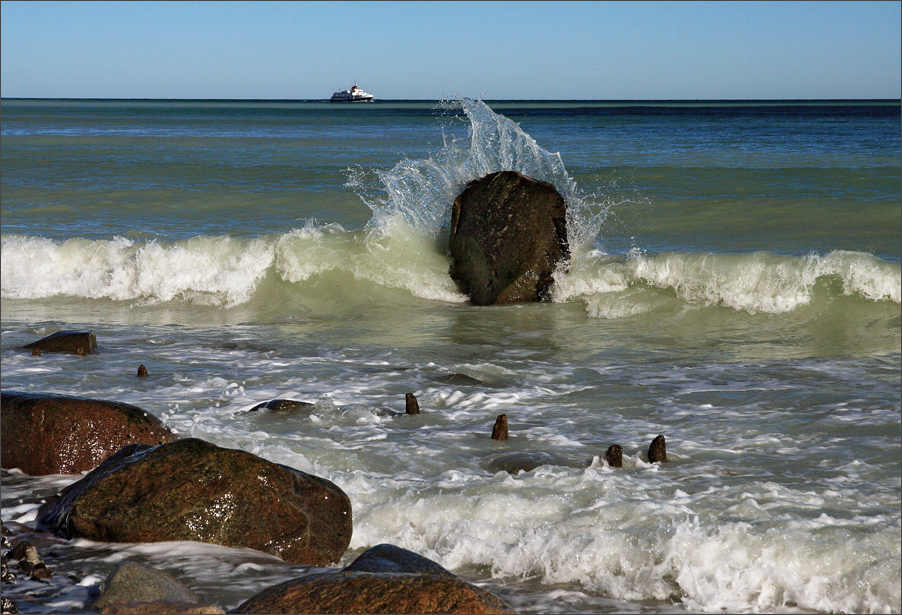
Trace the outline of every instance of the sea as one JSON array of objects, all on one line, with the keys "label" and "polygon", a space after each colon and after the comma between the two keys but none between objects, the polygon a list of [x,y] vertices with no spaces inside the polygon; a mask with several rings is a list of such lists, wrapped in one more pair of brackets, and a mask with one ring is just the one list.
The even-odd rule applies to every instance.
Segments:
[{"label": "sea", "polygon": [[[461,96],[442,100],[333,104],[323,101],[2,100],[2,389],[116,400],[146,409],[179,434],[242,450],[334,481],[352,500],[354,537],[337,567],[382,542],[431,558],[465,580],[496,593],[521,613],[671,612],[899,613],[902,609],[902,484],[900,251],[902,196],[901,101],[493,101]],[[515,170],[553,184],[566,199],[571,259],[557,271],[550,302],[482,307],[471,305],[449,276],[448,228],[452,203],[468,182],[497,170]],[[82,609],[117,562],[130,558],[172,573],[206,600],[230,610],[269,585],[318,571],[251,550],[200,543],[117,544],[44,537],[40,547],[54,577],[3,587],[22,612],[57,613]],[[39,503],[81,476],[29,476],[7,469],[2,475],[2,522],[18,531],[34,530]],[[96,332],[97,354],[31,356],[21,346],[64,328]],[[311,402],[314,408],[296,413],[248,411],[273,398]],[[647,447],[658,434],[666,436],[667,462],[648,463]],[[543,462],[529,471],[495,470],[512,457]],[[611,444],[623,446],[623,468],[610,468],[603,456]],[[509,418],[509,441],[489,438],[498,415]],[[404,415],[406,393],[415,393],[422,413]]]}]

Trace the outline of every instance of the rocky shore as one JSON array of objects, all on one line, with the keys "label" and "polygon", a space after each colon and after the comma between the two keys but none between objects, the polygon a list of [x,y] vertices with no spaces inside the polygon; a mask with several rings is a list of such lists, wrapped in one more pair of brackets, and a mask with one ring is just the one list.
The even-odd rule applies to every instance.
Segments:
[{"label": "rocky shore", "polygon": [[[36,526],[3,527],[2,586],[45,582],[54,574],[28,536],[52,532],[54,541],[85,539],[101,542],[141,543],[191,541],[254,549],[277,556],[287,562],[316,567],[335,565],[349,546],[353,529],[351,501],[335,483],[239,450],[226,449],[196,438],[178,438],[151,414],[129,404],[76,397],[3,391],[1,396],[2,468],[30,475],[87,474],[46,500],[38,510]],[[513,613],[500,598],[469,584],[428,559],[393,545],[380,545],[364,553],[348,567],[301,577],[250,597],[238,608],[241,613],[309,612],[410,613],[428,612]],[[203,604],[193,591],[171,575],[147,565],[124,560],[109,574],[97,596],[82,608],[99,613],[225,613],[219,604]],[[61,331],[25,347],[38,357],[43,352],[70,352],[80,355],[96,352],[95,333]],[[293,411],[306,405],[273,400],[254,411]],[[18,606],[3,594],[2,613],[17,613]],[[407,414],[420,412],[412,393],[405,400]]]},{"label": "rocky shore", "polygon": [[[333,568],[348,550],[354,526],[350,499],[335,483],[270,461],[244,451],[223,448],[196,438],[179,438],[150,413],[125,403],[68,396],[2,391],[2,464],[5,482],[15,475],[85,475],[43,499],[34,523],[6,523],[3,528],[3,587],[24,583],[48,584],[58,568],[65,569],[65,547],[71,540],[86,539],[102,543],[151,543],[189,541],[256,550],[305,567],[305,572],[247,597],[237,609],[241,613],[506,613],[514,610],[496,595],[461,579],[431,560],[394,545],[381,544],[367,550],[345,568]],[[202,599],[179,579],[146,563],[124,560],[74,610],[102,613],[225,613],[223,605]],[[546,464],[584,466],[589,462],[559,458],[552,453],[511,450],[508,417],[499,415],[489,438],[498,441],[500,454],[486,464],[487,471],[518,473]],[[276,399],[252,407],[251,412],[310,413],[311,403]],[[67,334],[63,330],[46,339],[74,353],[85,355],[85,341],[65,346]],[[666,462],[664,436],[657,436],[648,451],[648,462]],[[600,459],[611,468],[621,467],[622,448],[614,443]],[[414,394],[405,395],[405,414],[416,415],[422,411]],[[3,593],[3,613],[16,613],[19,607]],[[79,339],[92,341],[90,352],[97,352],[94,333],[73,332]],[[49,351],[41,339],[30,347]],[[87,583],[69,574],[70,582]]]}]

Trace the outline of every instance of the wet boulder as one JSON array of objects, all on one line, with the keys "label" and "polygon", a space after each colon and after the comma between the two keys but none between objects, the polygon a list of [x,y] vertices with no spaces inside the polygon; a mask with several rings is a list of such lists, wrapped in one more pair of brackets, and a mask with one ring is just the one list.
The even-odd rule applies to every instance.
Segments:
[{"label": "wet boulder", "polygon": [[367,551],[346,568],[338,572],[311,575],[292,580],[269,588],[254,596],[238,607],[236,613],[513,613],[512,609],[498,597],[460,579],[436,563],[410,551],[390,545],[379,545]]},{"label": "wet boulder", "polygon": [[43,352],[71,353],[81,355],[93,354],[96,350],[96,337],[94,331],[77,331],[65,330],[54,333],[39,340],[26,345],[22,348],[38,352],[38,357]]},{"label": "wet boulder", "polygon": [[503,171],[490,174],[470,183],[453,203],[449,245],[452,258],[451,277],[475,305],[484,305],[547,300],[554,281],[553,274],[560,263],[570,258],[566,224],[566,207],[563,198],[551,184],[535,180],[513,171]]},{"label": "wet boulder", "polygon": [[189,438],[154,447],[141,444],[127,446],[39,509],[38,521],[65,536],[108,542],[156,542],[188,540],[255,549],[272,554],[292,563],[323,566],[337,562],[349,544],[353,530],[349,497],[331,481],[270,462],[244,451],[222,448],[198,439]]},{"label": "wet boulder", "polygon": [[1,400],[0,424],[0,464],[4,468],[18,468],[28,475],[61,474],[75,474],[94,469],[105,459],[127,444],[138,443],[156,445],[176,440],[176,436],[153,415],[135,406],[118,402],[87,399],[78,397],[3,391]]}]

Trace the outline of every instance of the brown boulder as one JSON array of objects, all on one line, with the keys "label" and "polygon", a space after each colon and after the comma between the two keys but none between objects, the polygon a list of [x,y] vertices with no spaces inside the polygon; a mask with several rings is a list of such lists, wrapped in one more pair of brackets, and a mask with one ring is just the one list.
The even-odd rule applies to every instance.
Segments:
[{"label": "brown boulder", "polygon": [[124,403],[45,394],[35,394],[7,391],[1,394],[0,464],[4,468],[18,468],[28,475],[59,474],[75,474],[94,469],[105,459],[127,444],[140,443],[155,445],[176,440],[176,436],[153,415],[137,407]]},{"label": "brown boulder", "polygon": [[551,184],[535,180],[513,171],[503,171],[490,174],[470,183],[453,203],[449,245],[452,257],[451,277],[474,304],[484,305],[547,300],[553,283],[553,272],[560,262],[570,257],[566,226],[566,208],[563,198]]},{"label": "brown boulder", "polygon": [[35,350],[42,352],[59,352],[72,353],[80,355],[93,354],[96,350],[96,337],[93,331],[58,331],[35,342],[25,345],[23,349],[31,349],[33,354]]},{"label": "brown boulder", "polygon": [[513,613],[512,609],[498,597],[460,579],[436,563],[412,552],[390,545],[379,545],[369,550],[342,571],[308,576],[286,582],[269,588],[254,596],[238,607],[236,613]]},{"label": "brown boulder", "polygon": [[41,507],[38,512],[38,521],[68,537],[81,537],[104,542],[154,542],[186,540],[257,549],[277,556],[291,563],[322,566],[337,562],[351,540],[352,526],[350,501],[344,492],[330,481],[270,462],[244,451],[222,448],[198,439],[189,438],[154,447],[142,444],[125,447],[79,481],[63,489],[58,496]]}]

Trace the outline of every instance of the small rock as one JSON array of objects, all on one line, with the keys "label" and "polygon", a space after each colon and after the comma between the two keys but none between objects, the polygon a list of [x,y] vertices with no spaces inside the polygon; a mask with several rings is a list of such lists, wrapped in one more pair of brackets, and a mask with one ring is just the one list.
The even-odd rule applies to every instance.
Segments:
[{"label": "small rock", "polygon": [[667,461],[665,437],[662,435],[658,435],[651,443],[648,450],[648,459],[649,463],[663,462]]},{"label": "small rock", "polygon": [[428,574],[440,576],[455,577],[452,573],[437,563],[411,551],[389,544],[380,544],[368,549],[343,570],[345,571],[391,573],[405,573]]},{"label": "small rock", "polygon": [[30,578],[34,580],[43,579],[48,579],[52,576],[50,571],[44,563],[37,563],[34,567],[30,574]]},{"label": "small rock", "polygon": [[32,351],[32,356],[36,356],[38,357],[42,356],[41,350],[39,348],[35,347]]},{"label": "small rock", "polygon": [[448,384],[473,386],[483,384],[482,381],[464,374],[455,373],[444,377],[439,380],[442,382]]},{"label": "small rock", "polygon": [[518,474],[520,471],[529,472],[542,465],[569,465],[562,460],[545,452],[516,452],[499,456],[493,459],[485,466],[487,470],[494,474],[500,471],[504,471],[510,474]]},{"label": "small rock", "polygon": [[141,603],[153,603],[159,601],[167,601],[195,606],[201,602],[198,596],[182,582],[166,572],[135,562],[126,560],[121,562],[112,570],[103,584],[101,593],[89,608],[100,611],[114,604]]},{"label": "small rock", "polygon": [[265,410],[282,413],[293,412],[300,413],[311,412],[317,407],[313,403],[288,399],[273,399],[259,404],[250,409],[249,412],[253,412]]},{"label": "small rock", "polygon": [[109,605],[98,611],[103,615],[221,615],[225,613],[223,609],[215,605],[189,604],[165,600],[150,602],[117,602]]},{"label": "small rock", "polygon": [[6,556],[2,555],[0,558],[0,581],[4,584],[15,584],[16,582],[14,574],[10,572]]},{"label": "small rock", "polygon": [[24,346],[25,349],[31,349],[33,353],[36,348],[39,352],[45,351],[48,352],[61,352],[74,353],[78,355],[93,354],[96,350],[96,337],[93,331],[70,331],[66,330],[57,332]]},{"label": "small rock", "polygon": [[413,415],[420,414],[420,411],[417,399],[416,398],[413,393],[407,393],[405,397],[406,414]]},{"label": "small rock", "polygon": [[33,544],[27,541],[23,541],[16,544],[9,553],[8,557],[13,560],[27,560],[36,563],[40,561],[36,549]]},{"label": "small rock", "polygon": [[492,432],[491,439],[496,440],[508,440],[508,422],[506,414],[501,414],[496,419]]},{"label": "small rock", "polygon": [[149,375],[147,370],[145,366],[142,364],[138,367],[137,373],[137,377],[146,377]]},{"label": "small rock", "polygon": [[616,444],[614,444],[608,448],[605,454],[605,459],[610,467],[615,468],[622,468],[622,447]]}]

